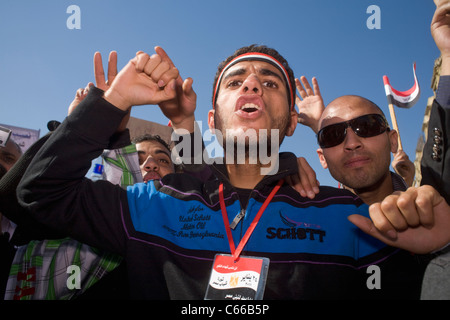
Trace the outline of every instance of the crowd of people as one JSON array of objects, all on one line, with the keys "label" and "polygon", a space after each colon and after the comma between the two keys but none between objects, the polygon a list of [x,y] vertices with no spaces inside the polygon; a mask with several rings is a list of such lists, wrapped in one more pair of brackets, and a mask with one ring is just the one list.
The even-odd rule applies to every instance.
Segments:
[{"label": "crowd of people", "polygon": [[[404,152],[398,148],[398,133],[390,127],[382,110],[367,98],[355,95],[340,96],[324,106],[317,79],[312,78],[312,88],[305,77],[296,78],[287,61],[275,49],[260,45],[243,46],[219,64],[213,83],[212,108],[208,114],[208,126],[221,136],[224,154],[234,156],[201,163],[174,163],[174,149],[154,132],[132,139],[126,126],[133,106],[150,104],[159,106],[180,140],[194,141],[196,97],[190,77],[184,80],[164,49],[156,46],[154,55],[138,52],[121,71],[117,71],[117,52],[110,53],[106,80],[99,52],[94,55],[94,82],[77,91],[66,118],[61,123],[51,122],[48,133],[23,154],[18,154],[12,141],[0,149],[0,163],[4,171],[0,184],[2,223],[0,293],[6,300],[37,299],[215,299],[450,299],[449,263],[450,219],[448,172],[448,114],[450,102],[450,0],[436,0],[436,11],[431,23],[431,32],[442,58],[439,86],[433,104],[421,168],[422,186],[413,188],[414,167]],[[288,136],[292,136],[298,123],[310,127],[317,135],[319,161],[344,188],[319,186],[315,174],[304,158],[289,152],[278,152],[276,172],[264,173],[268,165],[250,151],[263,149],[267,155]],[[102,155],[106,181],[93,181],[86,176],[92,160]],[[258,139],[236,139],[240,130],[257,132]],[[74,281],[66,271],[75,264],[82,271]],[[371,278],[368,272],[370,266],[378,267],[379,277]],[[192,146],[191,158],[205,150]],[[238,151],[243,149],[241,160]]]}]

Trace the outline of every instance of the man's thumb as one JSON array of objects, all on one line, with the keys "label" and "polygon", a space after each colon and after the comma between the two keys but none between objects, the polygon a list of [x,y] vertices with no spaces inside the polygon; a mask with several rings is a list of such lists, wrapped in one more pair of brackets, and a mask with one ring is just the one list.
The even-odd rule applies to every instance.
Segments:
[{"label": "man's thumb", "polygon": [[175,98],[176,96],[176,79],[172,79],[164,88],[164,90],[165,100],[169,100]]},{"label": "man's thumb", "polygon": [[357,214],[353,214],[348,216],[348,220],[364,232],[369,235],[374,237],[383,242],[389,245],[392,245],[394,240],[397,238],[397,234],[395,230],[391,229],[385,234],[382,233],[376,228],[371,219]]}]

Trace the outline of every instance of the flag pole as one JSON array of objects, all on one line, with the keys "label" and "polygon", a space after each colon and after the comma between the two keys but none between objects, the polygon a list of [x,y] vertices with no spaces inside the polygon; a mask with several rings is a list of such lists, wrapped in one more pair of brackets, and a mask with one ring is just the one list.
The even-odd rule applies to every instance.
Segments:
[{"label": "flag pole", "polygon": [[398,128],[396,117],[393,104],[391,102],[389,105],[389,109],[392,123],[393,127],[393,129],[397,131],[398,137],[398,150],[403,150],[401,141],[400,134]]}]

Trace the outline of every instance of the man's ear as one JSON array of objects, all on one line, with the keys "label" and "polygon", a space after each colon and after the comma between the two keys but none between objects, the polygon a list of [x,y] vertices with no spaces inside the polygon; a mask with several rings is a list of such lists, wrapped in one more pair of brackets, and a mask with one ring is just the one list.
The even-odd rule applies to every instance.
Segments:
[{"label": "man's ear", "polygon": [[398,145],[399,147],[398,138],[398,134],[396,130],[390,130],[388,133],[391,147],[391,151],[394,155],[398,150]]},{"label": "man's ear", "polygon": [[323,150],[320,148],[318,148],[317,151],[318,157],[319,155],[319,160],[321,164],[324,169],[327,169],[328,167],[326,160],[323,154]]},{"label": "man's ear", "polygon": [[208,125],[211,132],[213,135],[215,132],[215,124],[214,120],[215,110],[213,109],[208,111]]},{"label": "man's ear", "polygon": [[298,115],[296,111],[295,110],[290,112],[290,121],[287,128],[286,135],[287,136],[291,136],[294,134],[298,121]]}]

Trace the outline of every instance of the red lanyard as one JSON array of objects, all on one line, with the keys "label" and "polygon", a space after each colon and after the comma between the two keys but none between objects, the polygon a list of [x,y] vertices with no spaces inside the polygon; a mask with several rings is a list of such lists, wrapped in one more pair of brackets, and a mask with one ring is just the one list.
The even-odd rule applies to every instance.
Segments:
[{"label": "red lanyard", "polygon": [[280,188],[284,181],[282,178],[273,189],[262,205],[257,214],[244,235],[239,244],[237,249],[235,249],[235,245],[232,236],[231,231],[228,220],[223,193],[223,183],[220,184],[219,189],[219,193],[220,205],[227,236],[229,242],[231,253],[233,256],[234,260],[237,260],[243,248],[247,242],[266,208],[276,193]]}]

